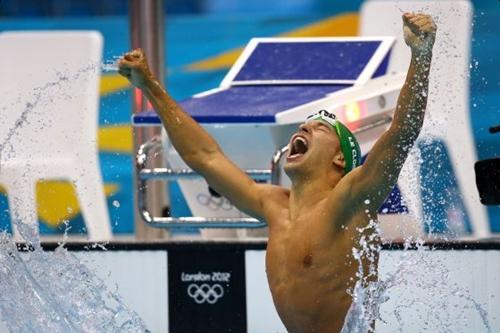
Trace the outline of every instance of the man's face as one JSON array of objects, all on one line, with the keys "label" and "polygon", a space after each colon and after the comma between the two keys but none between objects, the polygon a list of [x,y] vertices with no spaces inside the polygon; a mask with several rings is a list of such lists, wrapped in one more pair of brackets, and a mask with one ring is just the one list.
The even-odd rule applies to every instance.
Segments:
[{"label": "man's face", "polygon": [[288,153],[284,170],[291,178],[297,173],[301,173],[320,168],[330,168],[333,160],[340,150],[340,144],[337,135],[331,125],[321,120],[311,120],[299,126],[299,131],[293,135],[290,140]]}]

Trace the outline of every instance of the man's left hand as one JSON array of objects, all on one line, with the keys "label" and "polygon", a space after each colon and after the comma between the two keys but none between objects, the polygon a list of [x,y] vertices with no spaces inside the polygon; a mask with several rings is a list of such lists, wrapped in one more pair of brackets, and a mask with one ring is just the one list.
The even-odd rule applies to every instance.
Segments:
[{"label": "man's left hand", "polygon": [[404,28],[404,36],[406,44],[412,49],[412,51],[418,54],[426,54],[431,52],[434,42],[437,28],[431,16],[423,14],[405,13],[403,16]]}]

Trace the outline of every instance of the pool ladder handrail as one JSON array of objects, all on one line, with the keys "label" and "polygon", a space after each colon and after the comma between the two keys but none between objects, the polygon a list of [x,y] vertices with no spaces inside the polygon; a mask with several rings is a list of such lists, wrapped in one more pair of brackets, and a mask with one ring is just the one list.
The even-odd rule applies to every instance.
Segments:
[{"label": "pool ladder handrail", "polygon": [[[149,156],[158,153],[162,148],[162,142],[160,136],[156,136],[151,139],[140,146],[136,156],[136,168],[138,187],[137,201],[140,214],[143,219],[149,226],[157,228],[184,228],[188,227],[203,228],[260,228],[268,226],[264,221],[249,217],[164,217],[152,216],[146,205],[147,199],[146,182],[152,180],[176,180],[180,178],[187,179],[194,179],[202,176],[190,169],[153,168],[149,170],[146,166]],[[274,153],[271,162],[271,169],[248,169],[243,171],[254,180],[269,181],[276,186],[281,184],[281,172],[280,163],[282,158],[288,150],[288,144]],[[353,132],[357,134],[388,123],[392,121],[391,115],[384,115],[372,123],[362,126]]]}]

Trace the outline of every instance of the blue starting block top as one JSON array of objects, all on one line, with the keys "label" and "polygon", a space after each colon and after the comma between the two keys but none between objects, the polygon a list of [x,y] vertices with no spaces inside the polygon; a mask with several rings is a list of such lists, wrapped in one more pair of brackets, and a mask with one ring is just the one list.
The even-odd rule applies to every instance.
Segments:
[{"label": "blue starting block top", "polygon": [[[203,123],[274,123],[276,114],[322,98],[334,92],[356,85],[362,85],[370,79],[386,72],[389,54],[394,39],[390,37],[358,37],[354,38],[258,38],[252,39],[224,79],[219,88],[196,95],[179,103],[196,121]],[[144,112],[133,116],[133,125],[157,125],[161,123],[155,112]]]},{"label": "blue starting block top", "polygon": [[[275,114],[323,97],[328,94],[344,88],[349,85],[322,85],[310,86],[306,85],[280,86],[264,86],[237,86],[216,91],[208,95],[188,99],[179,103],[185,111],[189,113],[196,121],[203,123],[273,123],[275,119]],[[144,112],[133,117],[135,124],[161,124],[160,120],[154,112]]]},{"label": "blue starting block top", "polygon": [[[384,41],[380,39],[374,40],[333,39],[293,39],[289,41],[281,39],[253,39],[241,57],[235,64],[222,83],[223,86],[246,84],[316,84],[320,83],[329,84],[355,84],[358,79],[365,82],[370,79],[386,54],[385,49],[390,45],[382,45]],[[381,60],[375,54],[380,47],[384,51]]]}]

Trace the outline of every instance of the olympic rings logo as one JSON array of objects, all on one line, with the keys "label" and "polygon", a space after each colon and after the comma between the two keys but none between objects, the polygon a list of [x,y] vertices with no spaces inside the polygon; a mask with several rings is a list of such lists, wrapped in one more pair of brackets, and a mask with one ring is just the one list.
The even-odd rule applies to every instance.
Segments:
[{"label": "olympic rings logo", "polygon": [[219,299],[223,297],[224,293],[223,287],[219,284],[215,284],[211,286],[208,284],[203,284],[199,286],[193,283],[188,286],[187,291],[188,295],[198,304],[202,304],[206,302],[210,304],[215,304]]},{"label": "olympic rings logo", "polygon": [[207,207],[212,210],[217,210],[221,209],[226,211],[230,211],[233,207],[229,200],[223,197],[216,197],[202,193],[200,193],[195,197],[199,204],[200,204]]}]

